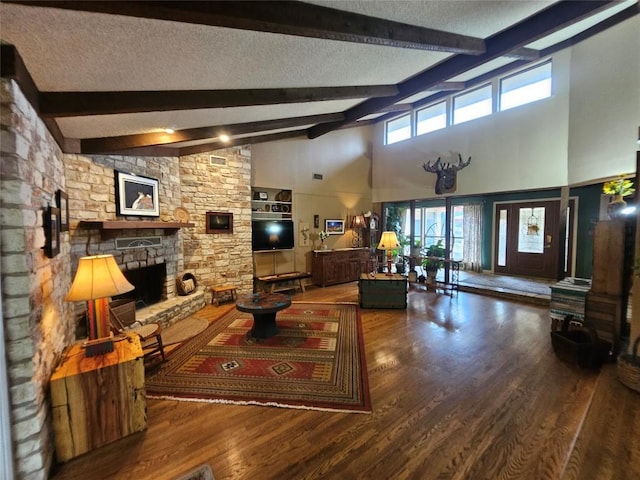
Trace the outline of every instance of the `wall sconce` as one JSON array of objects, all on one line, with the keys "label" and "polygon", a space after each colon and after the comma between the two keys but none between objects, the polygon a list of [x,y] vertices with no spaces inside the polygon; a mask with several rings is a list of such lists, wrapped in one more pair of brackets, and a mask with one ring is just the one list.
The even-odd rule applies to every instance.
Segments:
[{"label": "wall sconce", "polygon": [[85,345],[85,355],[89,357],[110,352],[114,349],[109,326],[109,297],[129,292],[135,288],[124,276],[114,259],[113,255],[99,255],[80,258],[75,277],[65,300],[70,302],[77,301],[87,301],[88,340]]},{"label": "wall sconce", "polygon": [[392,257],[392,249],[401,248],[395,232],[393,231],[383,231],[380,241],[377,248],[381,250],[386,250],[387,258],[387,270],[386,275],[391,276],[393,275],[391,271]]},{"label": "wall sconce", "polygon": [[352,247],[361,247],[361,232],[365,227],[365,221],[363,215],[355,215],[352,220],[350,227],[353,231],[352,242]]}]

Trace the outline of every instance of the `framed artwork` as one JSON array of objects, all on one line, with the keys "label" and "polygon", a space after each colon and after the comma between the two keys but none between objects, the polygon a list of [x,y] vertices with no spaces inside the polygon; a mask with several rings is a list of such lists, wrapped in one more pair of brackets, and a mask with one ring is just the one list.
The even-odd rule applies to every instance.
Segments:
[{"label": "framed artwork", "polygon": [[233,213],[213,212],[206,212],[206,233],[233,233]]},{"label": "framed artwork", "polygon": [[344,234],[344,220],[336,219],[325,219],[325,230],[329,235],[333,235]]},{"label": "framed artwork", "polygon": [[116,207],[117,215],[127,216],[146,216],[159,217],[159,183],[157,179],[130,174],[118,171],[115,172],[116,198]]},{"label": "framed artwork", "polygon": [[59,231],[64,232],[69,231],[69,213],[68,196],[65,192],[61,190],[56,190],[56,203],[60,211],[60,216]]},{"label": "framed artwork", "polygon": [[43,222],[45,231],[45,242],[44,249],[47,257],[52,258],[58,254],[60,250],[59,240],[60,226],[60,208],[50,206],[45,210]]}]

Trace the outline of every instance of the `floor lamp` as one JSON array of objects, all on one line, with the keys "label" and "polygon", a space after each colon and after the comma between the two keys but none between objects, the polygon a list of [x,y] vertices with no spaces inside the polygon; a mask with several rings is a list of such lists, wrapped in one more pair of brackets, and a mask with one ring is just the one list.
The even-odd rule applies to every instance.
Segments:
[{"label": "floor lamp", "polygon": [[85,355],[89,357],[111,352],[114,348],[109,326],[109,301],[110,297],[128,292],[135,288],[124,276],[114,259],[113,255],[100,255],[80,258],[76,274],[70,289],[65,298],[66,301],[87,301],[88,340],[85,345]]},{"label": "floor lamp", "polygon": [[391,271],[392,257],[392,250],[400,247],[397,237],[395,232],[390,231],[383,232],[377,248],[381,250],[386,250],[387,258],[387,271],[386,275],[391,277],[392,273]]}]

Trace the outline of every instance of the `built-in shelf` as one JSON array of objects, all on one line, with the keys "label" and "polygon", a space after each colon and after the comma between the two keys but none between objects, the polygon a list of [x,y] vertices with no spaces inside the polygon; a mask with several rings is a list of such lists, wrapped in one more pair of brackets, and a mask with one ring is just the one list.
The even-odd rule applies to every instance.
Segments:
[{"label": "built-in shelf", "polygon": [[116,220],[111,220],[107,221],[80,221],[80,227],[89,228],[96,228],[104,230],[144,229],[177,229],[194,227],[195,223],[179,222],[151,221],[138,221]]}]

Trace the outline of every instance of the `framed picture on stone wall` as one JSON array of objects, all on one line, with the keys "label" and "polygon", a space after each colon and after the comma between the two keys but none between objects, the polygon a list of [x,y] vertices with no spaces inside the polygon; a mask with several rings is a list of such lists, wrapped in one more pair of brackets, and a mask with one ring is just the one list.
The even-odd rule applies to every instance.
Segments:
[{"label": "framed picture on stone wall", "polygon": [[60,250],[59,242],[60,224],[60,208],[48,206],[44,213],[43,223],[45,231],[45,242],[44,249],[46,257],[53,258],[58,254]]},{"label": "framed picture on stone wall", "polygon": [[206,212],[206,233],[233,233],[233,213],[213,212]]},{"label": "framed picture on stone wall", "polygon": [[60,210],[60,226],[59,231],[64,232],[69,231],[69,213],[68,196],[65,192],[61,190],[57,190],[56,195],[56,201],[57,205]]},{"label": "framed picture on stone wall", "polygon": [[116,200],[116,211],[117,215],[128,216],[146,216],[159,217],[159,183],[157,179],[116,171],[115,172]]}]

